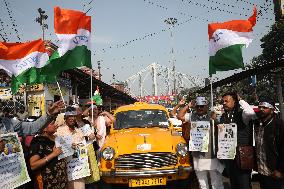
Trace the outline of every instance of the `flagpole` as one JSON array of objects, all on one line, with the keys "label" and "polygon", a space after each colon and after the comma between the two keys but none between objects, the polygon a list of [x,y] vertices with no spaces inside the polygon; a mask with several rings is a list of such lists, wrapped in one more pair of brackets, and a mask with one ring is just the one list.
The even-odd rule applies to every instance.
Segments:
[{"label": "flagpole", "polygon": [[56,78],[57,87],[58,86],[61,97],[62,100],[65,106],[66,108],[66,106],[63,96],[60,86]]},{"label": "flagpole", "polygon": [[92,99],[93,91],[93,71],[91,68],[91,111],[92,109],[91,114],[91,118],[92,116],[91,121],[93,125],[93,120],[94,122],[93,117],[93,97]]},{"label": "flagpole", "polygon": [[213,109],[213,85],[212,87],[213,79],[211,75],[210,80],[210,91],[211,105],[211,112]]},{"label": "flagpole", "polygon": [[[215,120],[213,119],[212,119],[212,140],[213,150],[213,154],[215,154],[215,125],[214,127],[215,123],[214,124]],[[212,112],[214,111],[213,106],[213,85],[212,87],[213,79],[211,75],[210,80],[210,88],[211,104],[211,112]]]}]

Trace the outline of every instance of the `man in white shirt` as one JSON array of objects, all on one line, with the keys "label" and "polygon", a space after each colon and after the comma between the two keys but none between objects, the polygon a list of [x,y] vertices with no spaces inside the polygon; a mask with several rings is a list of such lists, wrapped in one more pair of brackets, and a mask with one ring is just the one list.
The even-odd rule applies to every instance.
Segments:
[{"label": "man in white shirt", "polygon": [[[213,143],[213,139],[216,145],[217,138],[214,123],[212,120],[208,111],[208,103],[205,97],[197,97],[195,103],[191,102],[182,109],[178,114],[178,118],[186,122],[189,122],[189,130],[191,130],[191,124],[201,122],[210,124],[209,130],[209,134],[208,151],[206,152],[194,151],[192,152],[194,167],[195,172],[198,179],[199,183],[201,189],[210,189],[207,174],[211,175],[210,176],[211,184],[213,189],[224,189],[222,178],[222,172],[224,168],[223,166],[216,157],[216,149]],[[192,114],[185,113],[190,107],[194,106],[195,110]],[[213,128],[214,130],[215,132],[213,132]]]}]

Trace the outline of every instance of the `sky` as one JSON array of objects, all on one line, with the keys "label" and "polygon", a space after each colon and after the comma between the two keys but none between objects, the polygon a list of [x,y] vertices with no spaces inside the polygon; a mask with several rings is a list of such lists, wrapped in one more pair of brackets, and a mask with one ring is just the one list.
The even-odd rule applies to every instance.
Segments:
[{"label": "sky", "polygon": [[[35,20],[38,15],[37,8],[42,8],[49,17],[46,21],[48,28],[45,35],[45,39],[48,39],[56,43],[57,39],[54,33],[53,22],[53,10],[54,6],[58,6],[63,9],[72,9],[87,12],[87,15],[92,16],[92,60],[93,68],[97,70],[97,62],[101,61],[101,66],[102,80],[109,84],[115,80],[120,81],[124,81],[141,71],[154,62],[165,67],[171,68],[173,59],[177,70],[175,71],[203,79],[208,77],[208,63],[209,59],[208,52],[208,24],[214,22],[221,22],[239,19],[247,19],[252,15],[253,5],[254,3],[260,13],[254,31],[254,40],[248,48],[243,50],[243,55],[245,64],[249,64],[253,57],[261,54],[260,39],[269,32],[270,26],[274,23],[273,5],[272,0],[195,0],[191,1],[187,0],[0,0],[0,33],[5,36],[8,42],[23,42],[37,39],[42,37],[41,27]],[[144,75],[151,72],[148,70],[142,73],[145,81],[145,91],[151,91],[151,77]],[[236,70],[219,73],[213,76],[215,80],[221,79],[241,70]],[[177,18],[177,23],[172,28],[163,21],[168,18]],[[137,82],[132,79],[133,90],[136,95],[139,90],[137,76],[136,78]],[[170,54],[173,47],[174,53]],[[163,88],[162,83],[158,87]],[[164,93],[160,88],[160,94]]]}]

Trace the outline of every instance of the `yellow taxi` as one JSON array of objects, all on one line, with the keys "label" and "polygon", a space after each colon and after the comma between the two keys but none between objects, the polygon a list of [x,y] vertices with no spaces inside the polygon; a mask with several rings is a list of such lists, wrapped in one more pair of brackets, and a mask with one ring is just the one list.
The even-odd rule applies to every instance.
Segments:
[{"label": "yellow taxi", "polygon": [[107,137],[101,150],[100,159],[100,171],[101,177],[105,184],[124,184],[130,187],[139,187],[157,185],[173,185],[173,188],[177,188],[188,187],[187,183],[192,167],[189,161],[189,157],[186,142],[174,128],[172,124],[169,120],[169,114],[166,108],[160,105],[154,104],[149,104],[142,102],[137,102],[133,104],[120,107],[114,112],[116,120],[111,129],[110,133]]}]

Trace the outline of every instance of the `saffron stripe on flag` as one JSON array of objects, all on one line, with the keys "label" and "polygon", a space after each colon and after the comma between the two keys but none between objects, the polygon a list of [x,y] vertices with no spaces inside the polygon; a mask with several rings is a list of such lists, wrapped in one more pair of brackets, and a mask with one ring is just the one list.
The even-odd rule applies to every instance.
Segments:
[{"label": "saffron stripe on flag", "polygon": [[86,16],[85,13],[78,11],[72,10],[60,9],[59,7],[55,7],[54,10],[54,25],[55,33],[58,34],[77,34],[77,30],[80,29],[84,29],[89,31],[90,33],[91,31],[91,18],[90,16]]}]

